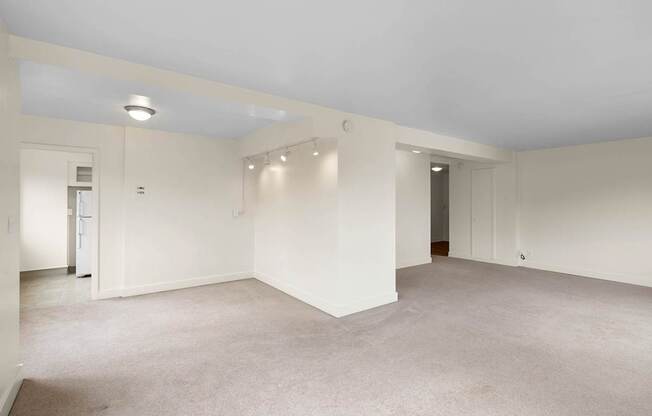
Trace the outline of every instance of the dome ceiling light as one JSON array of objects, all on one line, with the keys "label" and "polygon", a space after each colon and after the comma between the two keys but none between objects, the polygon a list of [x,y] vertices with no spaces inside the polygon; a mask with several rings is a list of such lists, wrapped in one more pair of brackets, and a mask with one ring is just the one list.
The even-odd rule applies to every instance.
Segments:
[{"label": "dome ceiling light", "polygon": [[129,116],[138,121],[145,121],[151,118],[157,112],[153,109],[148,107],[133,105],[128,105],[123,108],[128,112]]}]

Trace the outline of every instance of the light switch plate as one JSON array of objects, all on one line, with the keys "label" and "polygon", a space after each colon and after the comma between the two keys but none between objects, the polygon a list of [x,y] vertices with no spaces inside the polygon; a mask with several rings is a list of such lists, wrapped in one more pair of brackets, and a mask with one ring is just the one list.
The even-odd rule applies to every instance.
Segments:
[{"label": "light switch plate", "polygon": [[9,234],[13,234],[17,232],[18,224],[15,216],[11,215],[7,217],[7,233]]}]

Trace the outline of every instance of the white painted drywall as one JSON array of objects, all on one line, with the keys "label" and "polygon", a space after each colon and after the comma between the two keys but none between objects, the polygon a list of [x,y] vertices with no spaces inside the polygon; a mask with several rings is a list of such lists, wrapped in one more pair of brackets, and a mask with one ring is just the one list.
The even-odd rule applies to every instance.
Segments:
[{"label": "white painted drywall", "polygon": [[17,136],[21,142],[55,145],[75,146],[94,149],[99,152],[99,160],[95,161],[94,174],[99,174],[99,238],[100,250],[99,254],[100,292],[117,295],[122,285],[123,267],[123,196],[124,174],[124,128],[121,127],[21,115],[19,119]]},{"label": "white painted drywall", "polygon": [[[413,196],[411,208],[402,207],[401,202],[397,200],[397,250],[401,253],[398,259],[422,257],[426,246],[429,254],[430,233],[442,236],[431,241],[446,240],[445,228],[442,220],[433,231],[426,225],[426,240],[420,244],[406,244],[401,225],[407,222],[413,224],[427,224],[431,218],[432,213],[428,207],[431,203],[431,192],[439,194],[439,189],[449,185],[449,220],[448,239],[450,243],[450,256],[469,259],[487,261],[510,265],[517,265],[517,227],[516,169],[514,163],[484,163],[475,161],[454,159],[440,156],[430,156],[425,171],[430,172],[430,161],[449,164],[449,175],[433,174],[430,179],[432,187],[422,190],[422,199]],[[472,171],[476,169],[492,169],[494,176],[494,183],[492,196],[495,206],[493,213],[493,235],[490,237],[494,247],[489,244],[484,249],[494,255],[478,257],[472,254]],[[397,175],[397,197],[408,183],[417,184],[422,182],[421,170],[414,170],[409,173],[410,178]],[[401,173],[405,175],[408,171],[401,168],[397,158],[397,174]]]},{"label": "white painted drywall", "polygon": [[341,136],[338,142],[338,203],[339,225],[338,240],[340,287],[344,314],[351,313],[392,302],[397,301],[396,282],[396,143],[398,132],[394,124],[373,119],[354,118],[352,131]]},{"label": "white painted drywall", "polygon": [[319,141],[320,155],[314,158],[310,144],[293,148],[287,163],[281,163],[279,159],[280,153],[273,153],[270,157],[272,163],[268,166],[258,163],[255,171],[248,172],[255,189],[255,271],[258,278],[321,309],[331,312],[338,301],[337,284],[338,275],[337,262],[337,231],[338,217],[337,210],[338,160],[335,139]]},{"label": "white painted drywall", "polygon": [[20,237],[21,271],[39,270],[66,267],[68,263],[68,172],[69,162],[92,162],[92,155],[87,153],[75,153],[36,149],[21,149],[20,154]]},{"label": "white painted drywall", "polygon": [[[306,103],[244,89],[72,49],[11,36],[10,44],[13,57],[156,86],[173,89],[186,93],[215,97],[234,102],[281,109],[305,118],[292,129],[290,136],[285,135],[286,130],[282,125],[272,141],[263,133],[256,135],[261,139],[241,148],[257,152],[275,144],[314,137],[337,138],[337,257],[335,261],[338,273],[335,284],[338,295],[331,311],[335,316],[354,312],[394,301],[397,297],[395,286],[396,246],[395,152],[397,140],[446,152],[466,154],[470,157],[493,160],[510,160],[512,152],[458,139],[400,127],[390,122],[358,116]],[[92,147],[99,151],[100,205],[100,296],[113,296],[123,293],[127,265],[124,260],[125,246],[125,217],[129,215],[123,203],[125,196],[115,188],[123,188],[130,178],[125,178],[125,128],[104,126],[23,116],[22,139],[45,143],[73,144]],[[344,119],[353,120],[353,131],[345,133],[341,130]],[[180,287],[167,281],[164,288]]]},{"label": "white painted drywall", "polygon": [[[352,117],[354,129],[335,138],[320,137],[320,147],[332,142],[337,147],[316,159],[311,156],[309,144],[297,150],[287,167],[271,166],[256,176],[257,191],[255,231],[256,235],[255,262],[256,276],[263,281],[335,316],[341,316],[395,301],[397,297],[395,286],[395,203],[395,129],[392,124],[376,120]],[[281,144],[287,145],[295,141],[310,139],[304,135],[325,129],[337,130],[327,125],[336,121],[326,115],[317,131],[304,122],[267,128],[241,140],[241,153],[245,156],[250,152],[263,152]],[[273,161],[280,156],[278,152],[272,155]],[[373,149],[373,157],[369,157],[369,149]],[[300,229],[309,230],[304,235]]]},{"label": "white painted drywall", "polygon": [[430,179],[430,212],[431,224],[430,239],[432,242],[445,241],[449,241],[449,175],[448,170],[444,170],[437,172],[432,172],[429,167]]},{"label": "white painted drywall", "polygon": [[18,225],[19,195],[18,188],[19,176],[18,165],[19,156],[15,130],[15,124],[19,106],[18,81],[16,64],[8,55],[8,35],[0,19],[0,414],[7,415],[19,386],[20,373],[19,332],[19,234]]},{"label": "white painted drywall", "polygon": [[[96,149],[99,155],[96,171],[99,175],[100,226],[100,297],[127,295],[213,282],[243,276],[238,274],[244,272],[250,278],[253,266],[253,233],[250,216],[233,218],[232,211],[241,205],[241,161],[233,141],[145,130],[28,116],[20,116],[19,137],[23,142],[53,145],[78,146]],[[146,200],[133,201],[136,183],[147,187]],[[129,145],[125,147],[125,137],[128,133]]]},{"label": "white painted drywall", "polygon": [[[248,213],[235,218],[232,211],[241,207],[243,166],[234,141],[127,127],[126,131],[124,204],[125,220],[125,287],[131,293],[152,291],[187,282],[216,282],[251,276],[253,268],[253,216]],[[137,195],[138,186],[146,188],[144,195]]]},{"label": "white painted drywall", "polygon": [[407,267],[431,262],[430,247],[430,217],[431,202],[429,190],[430,184],[430,156],[425,154],[415,154],[409,151],[397,150],[396,155],[396,268]]},{"label": "white painted drywall", "polygon": [[520,244],[527,257],[523,264],[526,266],[642,285],[652,286],[652,259],[649,254],[652,243],[652,138],[603,143],[518,153],[518,163],[520,206]]}]

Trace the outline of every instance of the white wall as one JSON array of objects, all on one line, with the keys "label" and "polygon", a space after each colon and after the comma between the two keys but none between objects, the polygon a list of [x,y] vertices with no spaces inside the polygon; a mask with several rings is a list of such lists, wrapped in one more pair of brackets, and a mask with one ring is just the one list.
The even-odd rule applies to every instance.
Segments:
[{"label": "white wall", "polygon": [[18,166],[19,155],[15,131],[15,123],[19,105],[18,80],[16,63],[8,57],[8,37],[3,24],[0,19],[0,414],[8,414],[13,398],[17,392],[20,374],[19,369],[19,252],[18,214],[19,204],[18,183],[19,179]]},{"label": "white wall", "polygon": [[336,282],[338,278],[337,257],[337,169],[338,165],[336,139],[319,141],[320,155],[314,158],[310,144],[294,148],[287,163],[280,163],[277,152],[271,156],[272,164],[268,166],[258,163],[255,171],[249,173],[254,185],[255,193],[255,209],[255,270],[258,278],[305,301],[326,311],[331,311],[338,298]]},{"label": "white wall", "polygon": [[[232,218],[232,209],[240,207],[241,161],[235,145],[230,141],[146,130],[21,115],[18,133],[20,140],[29,143],[70,146],[95,149],[99,153],[94,172],[99,175],[99,238],[100,250],[99,297],[128,295],[214,282],[243,276],[238,273],[247,272],[246,277],[251,277],[253,237],[250,217]],[[147,187],[144,199],[135,200],[135,188],[138,184]]]},{"label": "white wall", "polygon": [[[517,195],[515,163],[486,163],[448,158],[439,156],[431,156],[432,161],[449,164],[449,176],[433,176],[429,179],[435,181],[437,190],[445,184],[441,182],[449,180],[449,226],[450,256],[475,260],[489,261],[501,264],[518,265],[517,230]],[[474,258],[471,248],[472,219],[471,214],[471,173],[473,169],[490,168],[494,170],[494,184],[493,195],[495,203],[494,212],[494,244],[493,255],[488,259]],[[426,224],[430,221],[431,212],[429,208],[431,189],[427,188],[422,191],[421,200],[415,196],[411,198],[411,209],[397,209],[397,225],[408,222]],[[422,256],[425,250],[430,250],[430,227],[426,226],[427,238],[419,244],[406,245],[404,237],[399,237],[402,233],[397,233],[397,250],[402,251],[401,258],[406,258]],[[397,194],[407,184],[421,184],[423,180],[421,169],[410,172],[401,181],[397,181]],[[444,227],[440,223],[434,231],[444,237]],[[430,176],[430,159],[425,170]],[[397,200],[397,208],[402,203]]]},{"label": "white wall", "polygon": [[[294,167],[275,171],[269,167],[260,177],[274,192],[267,192],[265,187],[259,188],[256,210],[256,276],[276,287],[335,316],[341,316],[395,301],[397,297],[395,286],[395,211],[395,130],[392,124],[363,118],[352,117],[354,130],[346,134],[341,131],[341,119],[331,120],[340,130],[340,136],[332,139],[337,146],[336,155],[315,161],[309,153],[309,144],[305,161],[299,152],[293,156]],[[289,135],[296,141],[310,139],[298,132],[303,130],[309,134],[313,132],[302,123],[290,123],[287,127],[287,135],[283,125],[263,129],[242,140],[241,145],[243,155],[263,152],[281,144],[290,145]],[[305,235],[297,229],[299,223],[303,229],[314,230]],[[338,130],[322,121],[322,129]],[[320,145],[332,141],[322,137]]]},{"label": "white wall", "polygon": [[124,168],[124,128],[120,127],[22,115],[20,116],[17,135],[21,142],[54,145],[74,146],[94,149],[99,152],[99,160],[95,161],[94,174],[99,174],[99,233],[100,255],[99,260],[100,292],[110,293],[121,289],[123,272],[123,202]]},{"label": "white wall", "polygon": [[525,266],[570,273],[648,286],[652,286],[652,259],[649,254],[652,243],[652,138],[647,138],[518,153],[518,164],[520,207],[520,244],[527,256]]},{"label": "white wall", "polygon": [[432,172],[429,167],[430,179],[430,209],[431,227],[430,238],[432,242],[445,241],[449,241],[449,216],[448,212],[449,202],[449,174],[447,170],[436,172]]},{"label": "white wall", "polygon": [[[252,215],[248,214],[234,218],[232,210],[240,208],[242,200],[242,174],[243,166],[234,141],[134,128],[126,128],[124,205],[125,213],[125,283],[128,293],[142,293],[196,284],[202,284],[250,277],[253,270],[253,240]],[[145,195],[138,195],[135,191],[138,186],[145,186]]]},{"label": "white wall", "polygon": [[430,218],[431,201],[429,189],[430,185],[430,159],[428,154],[415,154],[409,151],[397,150],[396,155],[396,268],[407,267],[431,262],[430,247]]},{"label": "white wall", "polygon": [[341,314],[346,314],[397,301],[396,282],[396,143],[398,132],[394,124],[377,120],[362,118],[353,118],[353,131],[345,134],[338,141],[338,239],[340,290],[342,295]]},{"label": "white wall", "polygon": [[26,271],[66,267],[68,263],[68,195],[67,191],[68,183],[68,163],[73,161],[84,162],[92,162],[92,156],[87,153],[75,153],[34,149],[21,149],[20,154],[20,237],[21,271]]}]

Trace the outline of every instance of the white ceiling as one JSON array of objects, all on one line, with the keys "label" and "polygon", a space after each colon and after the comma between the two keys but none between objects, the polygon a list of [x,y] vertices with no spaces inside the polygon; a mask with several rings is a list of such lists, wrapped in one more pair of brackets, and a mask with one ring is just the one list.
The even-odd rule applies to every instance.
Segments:
[{"label": "white ceiling", "polygon": [[[30,62],[21,62],[19,69],[21,83],[22,111],[27,114],[106,124],[124,125],[221,138],[238,138],[246,135],[259,128],[267,126],[277,121],[288,121],[296,119],[284,111],[223,101],[156,87],[146,84],[95,76],[58,67]],[[130,118],[123,107],[130,104],[135,105],[143,105],[153,108],[158,112],[150,120],[143,122],[136,121]]]},{"label": "white ceiling", "polygon": [[187,0],[178,2],[154,0],[41,0],[19,1],[0,0],[0,14],[14,34],[67,46],[363,114],[388,119],[404,125],[510,148],[525,149],[652,135],[652,3],[648,0],[405,0],[309,1],[301,0],[251,1]]}]

